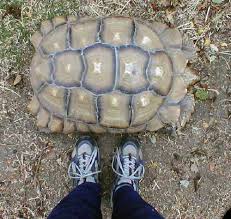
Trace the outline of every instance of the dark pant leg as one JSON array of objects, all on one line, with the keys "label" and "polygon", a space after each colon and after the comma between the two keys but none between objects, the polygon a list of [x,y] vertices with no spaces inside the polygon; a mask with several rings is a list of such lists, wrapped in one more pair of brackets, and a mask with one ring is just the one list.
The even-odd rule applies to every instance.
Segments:
[{"label": "dark pant leg", "polygon": [[101,193],[100,185],[96,183],[93,183],[87,182],[78,186],[63,199],[52,211],[48,217],[48,219],[102,219],[101,211],[100,207],[101,203],[101,198],[100,191]]},{"label": "dark pant leg", "polygon": [[132,187],[128,185],[129,186],[124,186],[118,189],[115,193],[113,199],[113,210],[112,219],[159,219],[163,219],[163,216],[162,216],[151,206],[144,201],[137,192],[134,191]]}]

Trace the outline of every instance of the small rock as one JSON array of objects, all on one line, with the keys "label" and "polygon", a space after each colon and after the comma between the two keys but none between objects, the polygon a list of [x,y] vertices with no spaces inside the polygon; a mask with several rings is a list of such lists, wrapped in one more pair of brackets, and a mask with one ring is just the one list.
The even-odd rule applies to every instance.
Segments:
[{"label": "small rock", "polygon": [[190,183],[188,180],[181,180],[180,182],[180,186],[185,187],[183,188],[188,188],[188,187]]},{"label": "small rock", "polygon": [[219,94],[220,93],[216,90],[212,89],[208,89],[208,99],[212,100],[214,102],[217,98],[217,97]]},{"label": "small rock", "polygon": [[226,108],[227,114],[227,118],[230,118],[231,114],[231,105],[228,105]]},{"label": "small rock", "polygon": [[214,172],[215,168],[215,164],[214,163],[210,163],[209,166],[209,170],[212,172]]},{"label": "small rock", "polygon": [[210,44],[210,47],[211,51],[217,53],[219,51],[218,47],[214,44]]},{"label": "small rock", "polygon": [[156,139],[155,135],[150,135],[149,138],[151,142],[151,143],[155,145],[156,143]]},{"label": "small rock", "polygon": [[204,129],[206,129],[210,126],[209,125],[207,122],[203,121],[202,125]]},{"label": "small rock", "polygon": [[198,173],[199,171],[198,167],[194,162],[191,166],[191,171],[195,173]]},{"label": "small rock", "polygon": [[227,95],[231,96],[231,85],[229,85],[226,90]]}]

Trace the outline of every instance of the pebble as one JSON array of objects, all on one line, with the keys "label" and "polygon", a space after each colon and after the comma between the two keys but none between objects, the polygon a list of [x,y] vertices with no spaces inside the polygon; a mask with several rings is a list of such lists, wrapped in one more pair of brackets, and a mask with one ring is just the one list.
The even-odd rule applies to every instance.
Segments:
[{"label": "pebble", "polygon": [[188,188],[188,187],[190,183],[188,180],[181,180],[180,182],[180,186],[185,187],[183,188]]},{"label": "pebble", "polygon": [[149,137],[152,144],[155,145],[156,143],[156,139],[155,135],[150,135]]},{"label": "pebble", "polygon": [[191,166],[191,171],[195,173],[198,173],[199,171],[198,167],[194,162]]},{"label": "pebble", "polygon": [[231,96],[231,85],[229,85],[226,90],[227,95]]}]

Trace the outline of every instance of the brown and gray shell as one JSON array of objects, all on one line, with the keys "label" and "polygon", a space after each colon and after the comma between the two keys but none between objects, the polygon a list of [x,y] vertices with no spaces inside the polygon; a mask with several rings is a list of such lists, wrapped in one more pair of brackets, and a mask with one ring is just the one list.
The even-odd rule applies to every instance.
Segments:
[{"label": "brown and gray shell", "polygon": [[194,55],[194,48],[184,41],[179,31],[174,28],[169,28],[165,25],[157,22],[146,23],[138,19],[123,17],[110,17],[94,19],[71,17],[56,17],[51,21],[46,21],[42,23],[40,30],[33,35],[31,40],[36,50],[31,66],[31,83],[34,91],[34,95],[28,109],[37,116],[37,124],[39,128],[57,132],[70,133],[76,131],[90,131],[98,133],[105,132],[125,132],[154,131],[167,125],[185,125],[194,109],[194,100],[192,95],[187,94],[187,87],[198,78],[187,66],[188,59]]}]

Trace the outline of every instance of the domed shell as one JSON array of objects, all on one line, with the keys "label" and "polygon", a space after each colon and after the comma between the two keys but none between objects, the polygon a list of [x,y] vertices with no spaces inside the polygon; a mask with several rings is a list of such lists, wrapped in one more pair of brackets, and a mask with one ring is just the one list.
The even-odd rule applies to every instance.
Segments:
[{"label": "domed shell", "polygon": [[184,120],[188,120],[194,108],[194,99],[188,97],[187,86],[197,80],[197,76],[187,67],[188,58],[194,55],[194,49],[184,42],[180,33],[176,28],[169,28],[165,25],[157,22],[147,23],[140,20],[126,17],[109,17],[95,19],[70,17],[56,17],[51,21],[44,21],[41,25],[40,31],[36,32],[31,39],[36,51],[31,64],[31,82],[34,92],[34,96],[28,107],[31,112],[37,116],[37,124],[39,128],[57,132],[70,133],[76,131],[86,132],[90,131],[98,133],[107,132],[126,132],[155,131],[167,124],[175,125]]}]

